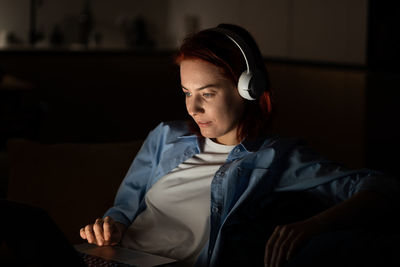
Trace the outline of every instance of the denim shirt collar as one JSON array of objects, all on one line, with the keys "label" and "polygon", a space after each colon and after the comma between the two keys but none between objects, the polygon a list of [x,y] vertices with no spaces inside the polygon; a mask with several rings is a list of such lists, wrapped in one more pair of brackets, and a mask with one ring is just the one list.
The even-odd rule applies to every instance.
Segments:
[{"label": "denim shirt collar", "polygon": [[[257,151],[261,148],[260,147],[266,144],[271,143],[271,139],[264,136],[265,137],[261,137],[254,139],[249,140],[245,139],[242,142],[235,146],[229,154],[226,162],[230,162],[236,160],[236,159],[245,157],[247,155]],[[204,137],[195,135],[196,134],[186,134],[188,135],[183,135],[177,138],[179,139],[187,141],[197,148],[197,152],[200,153],[201,151],[200,146],[201,148],[200,144],[204,139]]]},{"label": "denim shirt collar", "polygon": [[196,134],[186,134],[188,135],[183,135],[178,137],[178,141],[179,140],[185,141],[190,143],[192,148],[195,148],[197,153],[200,153],[201,151],[200,144],[203,137],[195,135]]}]

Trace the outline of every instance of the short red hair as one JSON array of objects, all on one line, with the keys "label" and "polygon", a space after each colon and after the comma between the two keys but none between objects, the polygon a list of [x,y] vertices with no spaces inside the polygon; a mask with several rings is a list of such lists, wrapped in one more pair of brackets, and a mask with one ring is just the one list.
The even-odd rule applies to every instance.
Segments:
[{"label": "short red hair", "polygon": [[[237,84],[240,76],[247,68],[244,58],[240,50],[231,40],[221,33],[210,29],[206,29],[190,36],[184,40],[175,57],[175,63],[179,65],[183,60],[190,59],[200,59],[208,62],[222,69],[227,78]],[[224,27],[228,28],[240,36],[250,47],[256,62],[256,67],[261,71],[265,73],[265,78],[268,86],[257,102],[246,100],[243,115],[239,122],[238,133],[238,140],[242,141],[245,137],[251,139],[266,133],[270,125],[270,120],[272,112],[271,90],[267,72],[263,58],[257,45],[253,38],[247,31],[240,27],[235,25],[226,25],[225,23]],[[201,134],[198,127],[191,119],[191,127],[197,134]]]}]

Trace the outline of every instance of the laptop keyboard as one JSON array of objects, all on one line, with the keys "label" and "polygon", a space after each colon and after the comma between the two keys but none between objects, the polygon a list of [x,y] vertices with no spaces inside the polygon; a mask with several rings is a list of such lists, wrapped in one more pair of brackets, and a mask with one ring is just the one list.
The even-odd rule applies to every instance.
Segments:
[{"label": "laptop keyboard", "polygon": [[80,252],[79,253],[80,255],[83,260],[88,267],[95,267],[99,266],[110,267],[136,267],[135,265],[131,265],[123,263],[118,262],[113,260],[108,260],[95,256]]}]

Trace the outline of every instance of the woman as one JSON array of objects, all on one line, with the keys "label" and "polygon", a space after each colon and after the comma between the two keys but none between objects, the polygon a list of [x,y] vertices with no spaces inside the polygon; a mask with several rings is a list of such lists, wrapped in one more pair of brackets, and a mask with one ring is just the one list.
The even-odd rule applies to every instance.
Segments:
[{"label": "woman", "polygon": [[[372,212],[379,213],[387,200],[382,193],[390,193],[387,179],[377,178],[379,174],[369,171],[349,171],[310,152],[297,140],[279,138],[267,134],[272,110],[271,91],[263,59],[255,42],[248,32],[238,26],[223,24],[215,28],[204,30],[186,39],[180,49],[175,61],[180,67],[182,90],[185,95],[187,111],[192,118],[191,123],[180,122],[162,123],[150,133],[132,164],[117,194],[114,206],[107,211],[104,217],[81,229],[81,237],[99,246],[121,244],[127,247],[177,259],[184,265],[221,266],[230,261],[229,257],[247,259],[255,265],[280,266],[296,252],[309,239],[328,230],[356,225]],[[268,232],[272,219],[264,214],[273,214],[273,206],[269,205],[278,192],[305,192],[329,203],[330,208],[304,218],[279,226],[273,225],[273,229]],[[249,242],[261,243],[262,255],[245,252],[245,245],[235,252],[232,245],[237,240],[247,239],[253,233],[261,233]],[[251,246],[250,252],[258,250],[260,246]],[[241,246],[241,241],[234,245]]]}]

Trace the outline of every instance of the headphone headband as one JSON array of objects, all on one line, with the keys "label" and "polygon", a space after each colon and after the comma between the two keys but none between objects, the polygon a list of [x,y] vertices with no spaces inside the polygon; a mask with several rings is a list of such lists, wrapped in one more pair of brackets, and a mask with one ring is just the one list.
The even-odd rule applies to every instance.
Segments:
[{"label": "headphone headband", "polygon": [[210,29],[213,31],[218,32],[223,34],[231,40],[238,47],[241,52],[246,63],[246,71],[243,72],[239,78],[238,85],[237,85],[239,93],[242,97],[248,100],[256,100],[266,89],[267,84],[265,76],[262,71],[257,68],[255,59],[252,50],[245,40],[232,30],[226,28],[220,25],[218,27]]},{"label": "headphone headband", "polygon": [[247,71],[249,73],[250,73],[255,70],[253,69],[255,66],[255,61],[251,52],[250,48],[244,40],[235,33],[232,31],[225,28],[219,27],[217,27],[213,29],[213,30],[221,33],[228,37],[232,42],[234,42],[241,52],[243,56],[246,63]]}]

